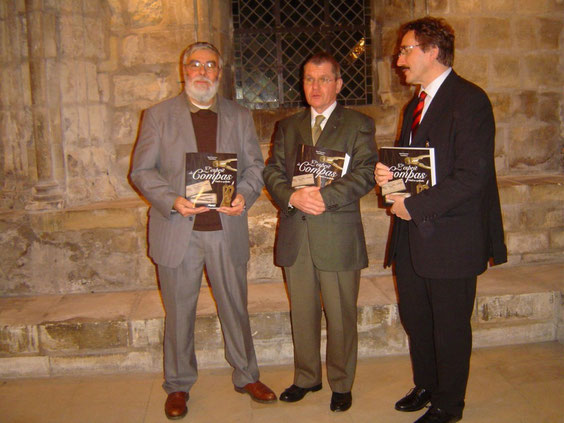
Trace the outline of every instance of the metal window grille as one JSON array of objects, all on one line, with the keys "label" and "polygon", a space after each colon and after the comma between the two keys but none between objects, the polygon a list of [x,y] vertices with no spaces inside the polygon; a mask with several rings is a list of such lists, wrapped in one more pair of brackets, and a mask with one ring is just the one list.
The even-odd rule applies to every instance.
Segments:
[{"label": "metal window grille", "polygon": [[340,64],[344,85],[338,98],[341,103],[347,105],[372,104],[371,42],[370,31],[370,0],[232,0],[235,46],[234,50],[235,66],[235,88],[237,101],[252,109],[273,109],[283,107],[297,107],[303,105],[300,68],[309,55],[323,50],[330,52]]}]

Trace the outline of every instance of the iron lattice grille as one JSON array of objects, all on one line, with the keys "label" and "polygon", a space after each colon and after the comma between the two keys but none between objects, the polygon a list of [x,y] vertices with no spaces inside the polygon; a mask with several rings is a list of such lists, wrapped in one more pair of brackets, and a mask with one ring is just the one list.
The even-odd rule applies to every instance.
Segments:
[{"label": "iron lattice grille", "polygon": [[[232,4],[235,35],[235,78],[236,98],[238,102],[252,109],[258,109],[302,106],[303,102],[300,71],[304,62],[311,54],[324,50],[332,53],[340,64],[344,85],[338,98],[341,103],[347,105],[372,104],[371,42],[370,31],[370,0],[233,0]],[[353,61],[352,51],[361,52]]]}]

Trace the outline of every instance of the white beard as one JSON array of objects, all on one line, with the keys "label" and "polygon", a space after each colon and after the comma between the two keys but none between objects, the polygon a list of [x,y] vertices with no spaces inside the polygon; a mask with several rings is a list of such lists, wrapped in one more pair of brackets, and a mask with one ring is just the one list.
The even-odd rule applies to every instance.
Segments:
[{"label": "white beard", "polygon": [[[218,91],[219,85],[219,78],[215,82],[211,82],[207,77],[198,76],[198,77],[191,79],[186,76],[185,90],[188,96],[192,99],[202,104],[205,104],[211,101]],[[204,80],[210,83],[211,86],[204,88],[198,87],[193,83],[199,80]]]}]

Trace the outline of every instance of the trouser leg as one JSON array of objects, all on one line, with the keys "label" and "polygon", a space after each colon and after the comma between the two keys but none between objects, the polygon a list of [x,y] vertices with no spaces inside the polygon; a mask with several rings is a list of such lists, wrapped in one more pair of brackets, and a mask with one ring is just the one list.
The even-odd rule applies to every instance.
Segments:
[{"label": "trouser leg", "polygon": [[194,343],[194,328],[196,317],[196,308],[201,284],[204,260],[204,252],[197,236],[193,235],[184,260],[177,268],[170,268],[158,265],[158,274],[165,311],[164,354],[164,372],[165,380],[163,387],[167,393],[179,391],[189,392],[197,377],[197,364]]},{"label": "trouser leg", "polygon": [[402,324],[409,338],[409,347],[413,373],[414,385],[422,387],[432,392],[438,385],[437,376],[432,308],[424,279],[415,274],[411,261],[406,230],[402,235],[396,254],[395,269],[398,294],[398,300],[399,312]]},{"label": "trouser leg", "polygon": [[320,348],[321,326],[321,308],[320,289],[309,251],[309,243],[306,235],[300,247],[297,259],[293,266],[284,268],[290,298],[292,331],[294,347],[294,363],[295,367],[294,384],[303,388],[308,388],[320,384],[322,379]]},{"label": "trouser leg", "polygon": [[471,317],[474,306],[476,287],[476,277],[456,279],[435,279],[427,281],[433,309],[434,323],[434,339],[436,355],[438,386],[432,393],[432,401],[434,405],[456,415],[462,414],[466,389],[469,373],[469,368],[472,345]]},{"label": "trouser leg", "polygon": [[462,414],[469,371],[469,364],[472,346],[471,317],[474,306],[476,290],[476,277],[453,279],[431,279],[419,277],[413,268],[406,233],[401,236],[396,255],[396,269],[400,317],[409,339],[414,381],[415,385],[432,391],[432,404],[455,415]]},{"label": "trouser leg", "polygon": [[227,247],[222,231],[206,232],[206,269],[209,277],[217,307],[225,344],[225,355],[228,362],[234,369],[232,378],[235,386],[242,387],[249,383],[256,382],[259,378],[259,371],[251,331],[247,306],[247,263],[234,263],[231,257],[231,253]]},{"label": "trouser leg", "polygon": [[327,376],[332,391],[342,393],[351,392],[356,369],[358,344],[357,325],[357,304],[360,275],[360,271],[336,272],[330,272],[318,271],[319,275],[323,304],[325,311],[327,326],[327,350],[326,354]]}]

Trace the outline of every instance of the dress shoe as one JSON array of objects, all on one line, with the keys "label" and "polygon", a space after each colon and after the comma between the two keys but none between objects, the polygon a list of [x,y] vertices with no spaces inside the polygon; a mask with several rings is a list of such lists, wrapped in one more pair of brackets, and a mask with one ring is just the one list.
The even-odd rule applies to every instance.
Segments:
[{"label": "dress shoe", "polygon": [[185,392],[174,392],[169,394],[165,403],[165,414],[168,419],[175,420],[183,418],[187,413],[188,409],[186,404],[189,398],[189,394]]},{"label": "dress shoe", "polygon": [[322,383],[309,388],[302,388],[297,386],[293,384],[283,392],[280,396],[280,400],[287,402],[296,402],[302,399],[309,392],[314,392],[318,391],[322,389]]},{"label": "dress shoe", "polygon": [[415,387],[409,391],[407,395],[398,401],[395,405],[395,409],[399,411],[410,412],[419,410],[426,406],[430,402],[431,398],[431,393],[427,390],[423,388]]},{"label": "dress shoe", "polygon": [[331,411],[338,412],[342,412],[347,410],[351,407],[352,403],[352,396],[351,392],[341,393],[333,392],[331,399],[330,407]]},{"label": "dress shoe", "polygon": [[436,407],[431,406],[427,412],[414,423],[454,423],[460,421],[462,418],[462,416],[449,414],[449,413],[443,410]]},{"label": "dress shoe", "polygon": [[271,403],[277,400],[275,393],[269,388],[260,381],[255,381],[257,382],[247,384],[243,387],[235,387],[235,391],[242,393],[248,393],[254,401],[261,403]]}]

